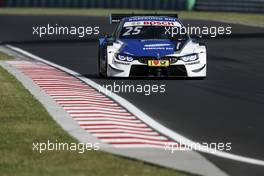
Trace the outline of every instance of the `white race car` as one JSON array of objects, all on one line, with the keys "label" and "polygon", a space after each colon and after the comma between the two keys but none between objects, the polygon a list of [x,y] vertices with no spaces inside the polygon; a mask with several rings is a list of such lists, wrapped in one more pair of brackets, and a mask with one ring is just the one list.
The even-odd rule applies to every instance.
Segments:
[{"label": "white race car", "polygon": [[207,69],[206,60],[206,47],[190,37],[188,34],[174,33],[184,26],[178,19],[177,15],[163,15],[159,14],[151,15],[140,15],[116,14],[112,14],[110,20],[112,23],[116,22],[118,24],[113,34],[103,37],[99,39],[99,48],[98,59],[99,75],[106,77],[135,77],[139,76],[150,77],[188,77],[205,78]]}]

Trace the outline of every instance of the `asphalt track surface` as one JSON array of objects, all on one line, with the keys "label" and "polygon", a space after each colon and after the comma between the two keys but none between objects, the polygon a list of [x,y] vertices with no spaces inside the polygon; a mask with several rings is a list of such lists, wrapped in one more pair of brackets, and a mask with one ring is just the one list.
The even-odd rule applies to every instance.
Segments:
[{"label": "asphalt track surface", "polygon": [[[166,92],[162,94],[153,93],[148,96],[142,94],[132,93],[118,93],[138,107],[150,116],[162,124],[188,138],[198,142],[232,142],[232,148],[231,153],[243,156],[264,160],[264,135],[263,131],[264,117],[264,62],[263,58],[264,52],[263,28],[250,27],[239,25],[232,25],[233,36],[213,39],[203,39],[207,46],[208,56],[208,78],[204,80],[160,79],[117,79],[111,80],[99,78],[97,72],[97,36],[89,36],[83,39],[79,40],[75,37],[62,36],[37,38],[39,37],[32,35],[32,26],[51,24],[72,25],[81,26],[85,25],[100,26],[100,33],[104,34],[112,30],[114,26],[109,26],[107,19],[102,17],[66,16],[6,16],[2,15],[0,18],[1,23],[0,30],[0,40],[14,45],[48,60],[76,71],[84,75],[102,85],[113,84],[114,81],[117,84],[155,84],[166,84]],[[220,158],[207,154],[202,154],[208,159],[227,173],[231,175],[264,175],[264,167],[257,166]],[[190,20],[185,22],[186,24],[211,26],[228,25],[227,24],[209,21],[194,21]]]}]

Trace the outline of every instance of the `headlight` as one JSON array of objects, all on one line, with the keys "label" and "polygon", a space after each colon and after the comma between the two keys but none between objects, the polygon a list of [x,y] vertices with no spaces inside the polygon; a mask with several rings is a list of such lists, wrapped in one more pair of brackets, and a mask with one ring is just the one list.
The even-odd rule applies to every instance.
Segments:
[{"label": "headlight", "polygon": [[182,56],[181,59],[182,60],[185,62],[188,62],[197,60],[199,58],[198,55],[199,54],[192,54],[190,55]]},{"label": "headlight", "polygon": [[121,61],[133,62],[131,61],[133,61],[133,57],[126,55],[124,55],[116,54],[116,58]]}]

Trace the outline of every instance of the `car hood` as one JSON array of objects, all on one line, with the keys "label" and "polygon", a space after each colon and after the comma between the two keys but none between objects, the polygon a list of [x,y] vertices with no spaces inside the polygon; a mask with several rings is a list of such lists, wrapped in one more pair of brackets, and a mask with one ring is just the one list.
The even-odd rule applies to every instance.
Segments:
[{"label": "car hood", "polygon": [[[167,55],[172,54],[179,49],[180,49],[183,43],[183,42],[178,41],[166,40],[161,40],[155,39],[149,40],[129,39],[124,39],[119,41],[122,42],[122,46],[119,51],[119,53],[128,54],[133,56],[137,56],[154,57],[162,57]],[[177,46],[178,44],[178,48]]]}]

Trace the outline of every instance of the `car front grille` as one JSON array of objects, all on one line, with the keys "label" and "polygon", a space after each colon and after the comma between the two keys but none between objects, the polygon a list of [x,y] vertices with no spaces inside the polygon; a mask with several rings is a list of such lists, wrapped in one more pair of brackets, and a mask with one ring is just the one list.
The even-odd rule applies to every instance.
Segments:
[{"label": "car front grille", "polygon": [[150,67],[146,65],[133,65],[131,66],[130,75],[132,77],[136,77],[141,76],[145,77],[150,76],[156,76],[156,74],[158,71],[160,72],[162,76],[175,77],[185,77],[187,76],[187,72],[185,66],[183,65],[171,65],[167,67],[159,68],[154,67]]}]

